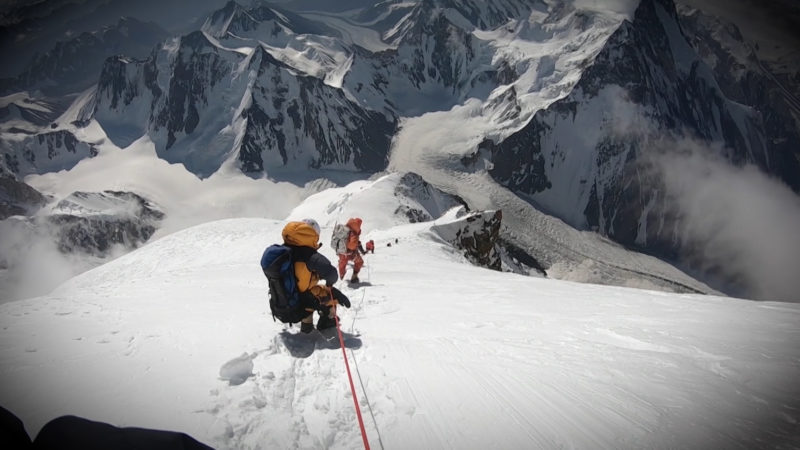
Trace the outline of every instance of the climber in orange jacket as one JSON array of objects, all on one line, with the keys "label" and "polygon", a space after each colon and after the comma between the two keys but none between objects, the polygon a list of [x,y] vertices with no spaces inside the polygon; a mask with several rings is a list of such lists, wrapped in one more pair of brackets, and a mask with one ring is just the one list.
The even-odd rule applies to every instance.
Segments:
[{"label": "climber in orange jacket", "polygon": [[339,260],[338,268],[339,274],[339,278],[343,279],[345,275],[348,261],[353,261],[353,273],[350,280],[351,283],[359,283],[358,274],[364,263],[361,255],[366,253],[360,241],[362,219],[358,218],[350,218],[346,224],[349,230],[346,242],[346,253],[342,253],[338,254]]}]

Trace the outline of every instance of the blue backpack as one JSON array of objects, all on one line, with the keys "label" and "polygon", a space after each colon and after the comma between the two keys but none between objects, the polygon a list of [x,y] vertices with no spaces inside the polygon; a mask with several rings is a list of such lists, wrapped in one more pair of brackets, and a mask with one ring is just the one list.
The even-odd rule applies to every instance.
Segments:
[{"label": "blue backpack", "polygon": [[299,323],[305,314],[300,302],[300,295],[295,274],[291,248],[283,245],[272,244],[264,252],[261,259],[261,267],[268,280],[269,288],[270,307],[273,319],[277,319],[284,323]]}]

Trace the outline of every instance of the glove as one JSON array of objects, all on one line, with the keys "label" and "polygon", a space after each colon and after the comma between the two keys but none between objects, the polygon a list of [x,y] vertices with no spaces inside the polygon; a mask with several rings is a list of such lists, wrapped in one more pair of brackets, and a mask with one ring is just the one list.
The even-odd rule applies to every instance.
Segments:
[{"label": "glove", "polygon": [[337,298],[338,303],[347,308],[351,308],[351,304],[348,298],[343,294],[341,294],[340,298]]}]

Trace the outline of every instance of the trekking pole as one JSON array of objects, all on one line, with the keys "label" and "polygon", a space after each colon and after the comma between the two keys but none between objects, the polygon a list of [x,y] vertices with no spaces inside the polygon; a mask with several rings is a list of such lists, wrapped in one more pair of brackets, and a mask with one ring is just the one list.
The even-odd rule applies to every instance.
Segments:
[{"label": "trekking pole", "polygon": [[353,398],[356,412],[365,449],[369,450],[370,448],[363,420],[358,402],[356,393],[345,348],[343,336],[340,327],[338,316],[336,313],[336,303],[333,297],[332,290],[329,288],[329,294],[332,301],[332,306],[334,314],[338,337],[340,342],[341,348],[345,363],[346,369]]}]

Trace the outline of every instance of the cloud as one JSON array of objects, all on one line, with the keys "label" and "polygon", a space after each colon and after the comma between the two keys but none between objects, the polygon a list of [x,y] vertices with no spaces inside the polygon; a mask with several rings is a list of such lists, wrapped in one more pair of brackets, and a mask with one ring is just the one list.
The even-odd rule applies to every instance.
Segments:
[{"label": "cloud", "polygon": [[615,13],[624,16],[629,19],[632,19],[636,9],[639,4],[639,0],[573,0],[572,4],[575,9],[603,13]]},{"label": "cloud", "polygon": [[666,190],[666,194],[683,220],[684,252],[699,255],[701,263],[700,270],[727,280],[735,287],[741,288],[747,297],[765,300],[800,301],[800,278],[796,275],[800,262],[800,197],[781,181],[771,177],[752,165],[737,167],[719,156],[722,149],[709,146],[690,139],[677,141],[662,141],[657,145],[663,148],[672,147],[671,151],[658,152],[653,161]]},{"label": "cloud", "polygon": [[82,255],[71,255],[60,252],[51,231],[45,227],[37,227],[30,222],[11,218],[0,222],[0,267],[4,268],[0,272],[0,304],[15,300],[45,294],[64,281],[98,264],[97,259]]}]

